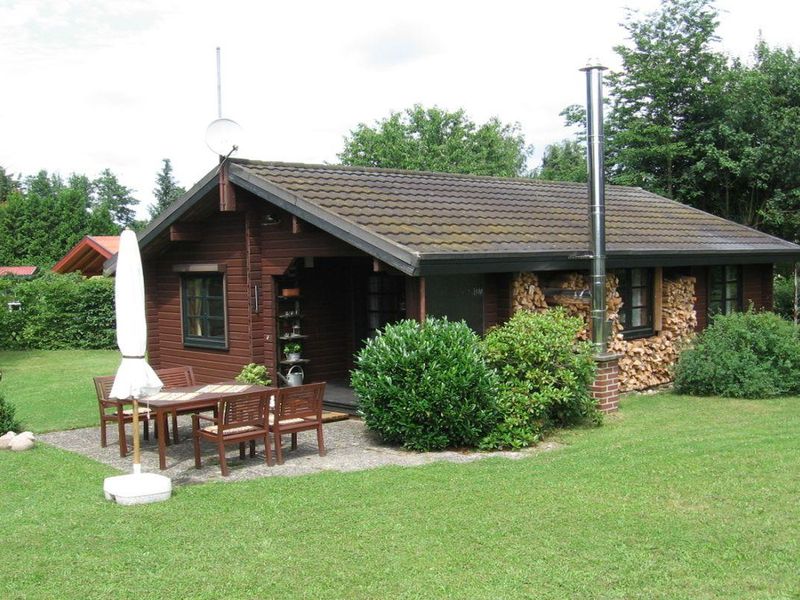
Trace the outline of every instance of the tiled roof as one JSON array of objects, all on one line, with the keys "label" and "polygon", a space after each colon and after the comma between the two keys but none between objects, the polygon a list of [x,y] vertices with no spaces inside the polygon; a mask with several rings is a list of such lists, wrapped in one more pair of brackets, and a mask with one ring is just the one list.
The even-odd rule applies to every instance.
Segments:
[{"label": "tiled roof", "polygon": [[85,236],[53,266],[52,271],[59,273],[67,273],[79,271],[86,276],[102,275],[103,262],[118,252],[119,244],[119,236]]},{"label": "tiled roof", "polygon": [[119,249],[119,244],[120,236],[86,236],[88,237],[102,247],[108,252],[108,256],[112,255],[117,253]]},{"label": "tiled roof", "polygon": [[[519,178],[503,178],[320,165],[306,165],[235,160],[231,171],[264,183],[267,190],[274,186],[353,224],[356,228],[387,239],[417,254],[498,253],[585,253],[588,249],[588,197],[586,184],[556,182]],[[800,247],[752,229],[636,188],[608,186],[606,192],[607,253],[639,253],[800,252]]]},{"label": "tiled roof", "polygon": [[0,276],[10,275],[19,276],[29,276],[35,274],[38,268],[37,266],[0,266]]}]

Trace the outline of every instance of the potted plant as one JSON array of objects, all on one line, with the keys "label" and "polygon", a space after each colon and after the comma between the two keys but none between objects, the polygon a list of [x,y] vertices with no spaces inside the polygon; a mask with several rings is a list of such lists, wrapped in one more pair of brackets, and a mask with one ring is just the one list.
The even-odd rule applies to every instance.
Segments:
[{"label": "potted plant", "polygon": [[296,342],[292,342],[284,345],[284,352],[288,361],[295,361],[300,360],[301,356],[301,345]]}]

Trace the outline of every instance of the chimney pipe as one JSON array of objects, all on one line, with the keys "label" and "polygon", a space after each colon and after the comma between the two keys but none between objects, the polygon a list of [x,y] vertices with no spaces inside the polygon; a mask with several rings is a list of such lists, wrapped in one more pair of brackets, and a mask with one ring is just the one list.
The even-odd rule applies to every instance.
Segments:
[{"label": "chimney pipe", "polygon": [[603,355],[607,351],[606,328],[606,294],[605,290],[606,272],[605,232],[604,163],[604,143],[602,97],[602,73],[606,68],[597,61],[592,61],[582,69],[586,74],[587,104],[587,154],[589,181],[591,276],[591,294],[592,300],[591,323],[592,339],[596,355]]}]

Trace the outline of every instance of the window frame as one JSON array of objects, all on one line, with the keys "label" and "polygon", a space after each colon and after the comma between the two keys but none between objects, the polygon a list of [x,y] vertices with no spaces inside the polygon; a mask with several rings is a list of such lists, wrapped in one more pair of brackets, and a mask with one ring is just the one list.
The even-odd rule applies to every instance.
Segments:
[{"label": "window frame", "polygon": [[[655,276],[653,268],[635,267],[631,268],[615,269],[614,273],[618,278],[618,292],[622,301],[619,311],[621,325],[623,321],[623,314],[626,318],[625,322],[630,324],[632,316],[632,309],[637,308],[646,308],[649,325],[634,327],[627,326],[622,331],[623,339],[629,340],[655,336]],[[637,287],[646,290],[647,305],[632,306],[633,286],[628,284],[627,289],[623,289],[621,276],[623,272],[627,282],[632,282],[632,273],[635,269],[644,272],[646,285]]]},{"label": "window frame", "polygon": [[[189,348],[199,348],[217,350],[229,350],[228,327],[227,278],[225,271],[198,271],[193,269],[181,272],[180,280],[181,325],[183,346]],[[222,296],[208,296],[208,285],[204,286],[204,295],[200,296],[206,305],[210,298],[222,301],[223,312],[221,317],[224,333],[222,337],[198,336],[189,334],[189,319],[187,287],[187,282],[191,279],[205,279],[219,276],[222,286]],[[212,316],[208,314],[199,315],[207,322],[209,318],[219,320],[220,316]]]},{"label": "window frame", "polygon": [[[732,265],[716,265],[708,267],[707,280],[707,315],[710,317],[721,314],[730,314],[733,312],[741,312],[744,306],[743,289],[743,270],[742,265]],[[712,310],[712,296],[715,284],[721,284],[721,297],[719,310]],[[727,293],[727,287],[729,283],[736,283],[737,287],[735,298],[729,297]],[[715,282],[714,273],[717,269],[722,269],[722,277],[720,281]],[[735,274],[735,280],[728,279],[728,269],[733,267]],[[729,311],[729,303],[733,300],[735,303],[733,309]]]}]

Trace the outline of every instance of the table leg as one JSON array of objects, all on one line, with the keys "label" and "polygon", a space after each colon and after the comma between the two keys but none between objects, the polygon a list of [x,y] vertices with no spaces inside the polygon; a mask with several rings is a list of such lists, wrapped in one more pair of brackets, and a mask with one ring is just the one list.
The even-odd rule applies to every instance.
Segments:
[{"label": "table leg", "polygon": [[159,465],[161,470],[166,469],[166,459],[165,459],[167,431],[167,412],[169,411],[157,409],[156,414],[159,431],[158,441],[159,453]]}]

